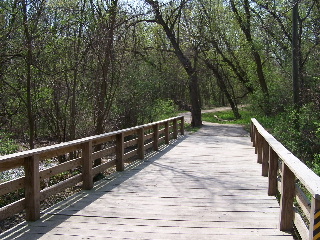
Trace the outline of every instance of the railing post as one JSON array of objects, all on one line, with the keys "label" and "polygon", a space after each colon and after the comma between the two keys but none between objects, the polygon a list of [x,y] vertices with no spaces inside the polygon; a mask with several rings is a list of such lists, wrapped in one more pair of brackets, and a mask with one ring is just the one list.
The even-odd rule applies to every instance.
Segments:
[{"label": "railing post", "polygon": [[175,118],[173,121],[173,138],[176,139],[177,139],[178,133],[177,119]]},{"label": "railing post", "polygon": [[269,165],[268,182],[269,186],[268,187],[268,195],[271,196],[276,196],[278,189],[278,181],[277,177],[278,167],[278,156],[276,152],[270,147],[269,148]]},{"label": "railing post", "polygon": [[122,132],[116,135],[116,171],[124,171],[124,138],[124,133]]},{"label": "railing post", "polygon": [[82,169],[83,185],[83,189],[85,190],[89,190],[93,188],[93,173],[92,169],[93,165],[92,158],[92,141],[90,140],[87,142],[83,143],[82,148]]},{"label": "railing post", "polygon": [[[316,198],[313,196],[311,200],[311,204],[310,219],[309,236],[309,240],[316,240],[320,239],[320,200]],[[317,197],[319,197],[318,195]]]},{"label": "railing post", "polygon": [[264,140],[262,136],[258,131],[257,134],[257,162],[261,164],[262,164],[262,156],[263,140]]},{"label": "railing post", "polygon": [[267,141],[263,138],[262,143],[263,144],[262,149],[262,176],[266,177],[268,176],[269,166],[269,145]]},{"label": "railing post", "polygon": [[159,125],[158,123],[154,125],[153,126],[153,149],[154,151],[158,151],[159,147]]},{"label": "railing post", "polygon": [[144,140],[145,142],[144,137],[144,128],[142,127],[137,130],[138,134],[138,155],[139,159],[144,159]]},{"label": "railing post", "polygon": [[253,147],[255,147],[255,154],[259,153],[258,152],[258,132],[256,126],[254,126],[254,136]]},{"label": "railing post", "polygon": [[183,135],[184,135],[184,116],[181,116],[180,130],[180,134]]},{"label": "railing post", "polygon": [[169,144],[170,137],[169,132],[169,121],[165,121],[165,144]]},{"label": "railing post", "polygon": [[295,176],[294,174],[285,163],[282,166],[281,196],[280,205],[280,230],[283,231],[290,231],[293,229],[293,225],[294,213],[293,204],[295,193]]},{"label": "railing post", "polygon": [[30,157],[26,157],[24,160],[25,178],[25,194],[26,220],[29,221],[35,221],[39,219],[40,219],[40,183],[39,164],[40,158],[39,160],[39,155],[34,155]]},{"label": "railing post", "polygon": [[253,147],[254,147],[254,143],[255,145],[254,140],[254,125],[251,119],[250,126],[250,132],[251,142],[253,143]]}]

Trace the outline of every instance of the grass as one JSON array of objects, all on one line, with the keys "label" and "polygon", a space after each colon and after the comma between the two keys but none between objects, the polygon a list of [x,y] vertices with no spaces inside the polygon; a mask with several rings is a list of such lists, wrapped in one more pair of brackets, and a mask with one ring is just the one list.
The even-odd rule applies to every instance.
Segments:
[{"label": "grass", "polygon": [[235,118],[233,113],[232,110],[222,111],[215,112],[209,113],[203,113],[202,116],[202,120],[205,121],[213,123],[228,124],[239,124],[243,125],[247,128],[249,129],[251,117],[255,117],[249,110],[243,109],[239,111],[241,115],[241,119],[237,119]]},{"label": "grass", "polygon": [[200,128],[201,127],[192,127],[190,123],[185,123],[185,131],[190,132],[188,133],[193,133],[198,131]]}]

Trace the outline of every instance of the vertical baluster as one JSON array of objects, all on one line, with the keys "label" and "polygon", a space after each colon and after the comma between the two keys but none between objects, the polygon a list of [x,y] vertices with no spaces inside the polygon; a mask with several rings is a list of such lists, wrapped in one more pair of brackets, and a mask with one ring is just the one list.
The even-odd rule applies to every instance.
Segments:
[{"label": "vertical baluster", "polygon": [[25,177],[25,186],[26,216],[26,220],[29,221],[35,221],[39,219],[40,217],[40,183],[39,164],[40,158],[39,160],[39,155],[34,155],[30,157],[26,157],[24,161]]},{"label": "vertical baluster", "polygon": [[159,145],[159,125],[158,123],[154,125],[153,128],[153,149],[154,151],[158,151]]},{"label": "vertical baluster", "polygon": [[144,133],[144,128],[142,127],[138,129],[138,158],[140,159],[144,159],[144,140],[145,142],[144,136],[145,138]]},{"label": "vertical baluster", "polygon": [[177,139],[178,133],[177,120],[176,117],[173,121],[173,138],[176,139]]},{"label": "vertical baluster", "polygon": [[257,134],[257,162],[261,164],[262,164],[262,156],[263,140],[264,140],[262,136],[258,131]]},{"label": "vertical baluster", "polygon": [[253,144],[253,148],[254,146],[254,125],[251,119],[250,128],[250,135],[251,141]]},{"label": "vertical baluster", "polygon": [[254,142],[253,146],[255,147],[255,154],[259,153],[258,152],[258,132],[256,126],[254,126],[254,131],[253,129],[254,133],[254,139],[253,144]]},{"label": "vertical baluster", "polygon": [[184,116],[181,116],[180,130],[181,135],[184,135]]},{"label": "vertical baluster", "polygon": [[320,239],[320,200],[318,195],[316,199],[313,195],[311,202],[310,221],[309,236],[309,240],[316,240]]},{"label": "vertical baluster", "polygon": [[293,172],[289,169],[285,163],[282,166],[281,196],[280,205],[280,230],[283,231],[291,231],[293,228],[293,223],[294,213],[293,204],[295,193],[295,176]]},{"label": "vertical baluster", "polygon": [[277,177],[278,169],[278,156],[276,152],[270,147],[269,148],[269,162],[268,185],[269,183],[268,190],[268,195],[271,196],[276,196],[278,189],[278,181]]},{"label": "vertical baluster", "polygon": [[184,116],[181,116],[180,121],[181,119],[180,128],[180,134],[183,135],[184,135]]},{"label": "vertical baluster", "polygon": [[262,143],[263,146],[262,147],[262,176],[266,177],[268,176],[269,166],[269,145],[267,141],[263,138]]},{"label": "vertical baluster", "polygon": [[83,185],[83,189],[85,190],[89,190],[93,188],[93,173],[92,169],[93,165],[92,160],[92,141],[89,141],[82,144],[82,169]]},{"label": "vertical baluster", "polygon": [[169,132],[169,121],[166,121],[165,124],[165,144],[169,144],[170,137]]},{"label": "vertical baluster", "polygon": [[116,135],[116,170],[119,171],[124,171],[124,133],[122,132]]}]

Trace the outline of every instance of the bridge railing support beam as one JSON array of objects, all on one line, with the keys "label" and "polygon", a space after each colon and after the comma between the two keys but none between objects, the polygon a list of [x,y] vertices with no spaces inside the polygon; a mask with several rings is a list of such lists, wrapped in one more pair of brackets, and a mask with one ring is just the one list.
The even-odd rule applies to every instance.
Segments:
[{"label": "bridge railing support beam", "polygon": [[276,195],[278,191],[278,181],[277,177],[278,167],[278,160],[279,158],[276,152],[270,147],[269,148],[269,162],[268,181],[268,195],[271,196],[276,196]]},{"label": "bridge railing support beam", "polygon": [[82,169],[83,185],[83,189],[85,190],[89,190],[93,188],[93,173],[92,166],[93,168],[92,155],[92,141],[89,141],[82,144]]},{"label": "bridge railing support beam", "polygon": [[169,144],[170,136],[169,127],[169,123],[167,120],[165,123],[165,144]]},{"label": "bridge railing support beam", "polygon": [[250,126],[250,135],[251,141],[253,145],[254,148],[255,146],[255,130],[256,130],[254,125],[251,121]]},{"label": "bridge railing support beam", "polygon": [[[320,239],[320,199],[318,199],[314,197],[312,197],[311,202],[310,220],[309,235],[309,240]],[[320,197],[319,195],[318,198]]]},{"label": "bridge railing support beam", "polygon": [[124,133],[122,132],[116,135],[116,171],[124,171]]},{"label": "bridge railing support beam", "polygon": [[257,144],[256,142],[257,150],[257,163],[258,163],[262,164],[262,158],[263,142],[264,139],[258,131],[256,132],[257,136]]},{"label": "bridge railing support beam", "polygon": [[294,210],[293,205],[295,193],[295,176],[294,174],[284,162],[282,165],[281,195],[280,204],[280,230],[283,231],[292,231],[293,227],[294,214]]},{"label": "bridge railing support beam", "polygon": [[159,147],[159,124],[155,124],[153,127],[153,149],[154,151],[158,151]]},{"label": "bridge railing support beam", "polygon": [[262,176],[266,177],[268,176],[269,166],[269,145],[267,141],[263,138],[262,139]]},{"label": "bridge railing support beam", "polygon": [[177,121],[179,120],[175,119],[173,121],[173,138],[176,139],[177,139],[178,135],[178,126]]},{"label": "bridge railing support beam", "polygon": [[35,221],[39,219],[40,219],[40,183],[39,164],[40,158],[38,154],[32,156],[24,158],[25,180],[25,198],[26,216],[26,220],[29,221]]},{"label": "bridge railing support beam", "polygon": [[145,152],[144,149],[144,144],[145,140],[144,129],[142,126],[141,128],[139,128],[137,132],[138,134],[138,150],[137,148],[138,154],[138,158],[140,159],[144,159]]},{"label": "bridge railing support beam", "polygon": [[183,135],[184,135],[184,129],[185,131],[184,124],[184,116],[181,116],[180,130],[180,134]]}]

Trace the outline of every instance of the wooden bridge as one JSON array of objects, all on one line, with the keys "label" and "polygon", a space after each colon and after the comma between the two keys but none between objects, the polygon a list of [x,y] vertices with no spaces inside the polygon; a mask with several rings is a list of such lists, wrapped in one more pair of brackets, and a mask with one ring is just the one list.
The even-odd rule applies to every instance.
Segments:
[{"label": "wooden bridge", "polygon": [[[255,148],[252,147],[248,133],[240,126],[211,124],[207,123],[196,133],[185,136],[183,116],[163,121],[47,147],[0,157],[0,171],[23,166],[25,171],[24,177],[0,184],[0,196],[24,188],[25,197],[0,209],[0,218],[4,219],[22,211],[26,212],[26,221],[0,235],[0,239],[211,239],[260,239],[293,239],[290,231],[295,227],[303,239],[319,239],[318,212],[319,208],[320,178],[291,154],[253,119],[251,130],[251,139]],[[41,201],[67,188],[79,184],[84,190],[49,209],[41,210]],[[76,157],[51,168],[39,170],[39,164],[46,159],[54,158],[64,155]],[[44,181],[67,171],[77,173],[65,180],[51,186],[43,186]],[[92,178],[96,175],[114,167],[117,171],[95,183]],[[102,164],[93,166],[94,159],[102,159]],[[280,206],[277,200],[274,195],[280,196]]]}]

